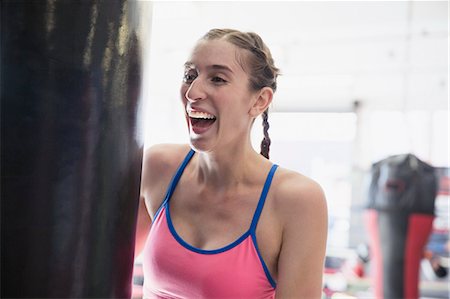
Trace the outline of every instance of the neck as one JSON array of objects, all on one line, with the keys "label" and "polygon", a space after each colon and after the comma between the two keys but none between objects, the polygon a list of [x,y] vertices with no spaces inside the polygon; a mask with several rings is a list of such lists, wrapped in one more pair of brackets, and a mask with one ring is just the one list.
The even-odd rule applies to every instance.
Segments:
[{"label": "neck", "polygon": [[260,167],[265,162],[269,162],[266,159],[254,150],[249,142],[242,145],[236,145],[230,148],[224,149],[220,151],[202,152],[198,154],[197,173],[197,179],[199,184],[213,189],[217,192],[230,192],[230,190],[236,190],[240,185],[244,184],[250,179],[254,173],[255,167]]}]

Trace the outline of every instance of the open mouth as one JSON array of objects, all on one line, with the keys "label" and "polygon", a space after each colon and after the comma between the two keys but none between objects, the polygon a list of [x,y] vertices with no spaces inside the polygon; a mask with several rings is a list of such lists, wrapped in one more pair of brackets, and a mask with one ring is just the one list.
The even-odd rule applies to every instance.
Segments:
[{"label": "open mouth", "polygon": [[195,133],[202,133],[211,127],[214,122],[215,122],[217,118],[213,115],[205,112],[193,111],[188,111],[188,114],[192,128]]}]

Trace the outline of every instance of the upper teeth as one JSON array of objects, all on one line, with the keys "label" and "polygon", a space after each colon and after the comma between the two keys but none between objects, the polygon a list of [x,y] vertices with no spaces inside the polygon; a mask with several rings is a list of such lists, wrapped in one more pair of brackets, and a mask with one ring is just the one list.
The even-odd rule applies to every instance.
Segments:
[{"label": "upper teeth", "polygon": [[196,118],[211,119],[215,119],[215,116],[205,112],[193,111],[188,111],[188,113],[189,117]]}]

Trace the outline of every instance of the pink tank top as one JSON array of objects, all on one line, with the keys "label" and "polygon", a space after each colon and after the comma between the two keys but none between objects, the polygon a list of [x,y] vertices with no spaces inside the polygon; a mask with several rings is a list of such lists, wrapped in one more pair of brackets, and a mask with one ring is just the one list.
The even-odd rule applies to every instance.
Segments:
[{"label": "pink tank top", "polygon": [[238,298],[274,298],[276,285],[258,249],[255,231],[277,165],[273,165],[267,177],[249,230],[232,243],[222,248],[213,250],[205,250],[193,247],[184,241],[175,230],[170,217],[169,200],[186,166],[195,152],[191,149],[170,183],[165,199],[155,215],[144,249],[143,265],[144,277],[143,298],[182,298],[195,299],[206,298],[210,299],[221,298],[225,299]]}]

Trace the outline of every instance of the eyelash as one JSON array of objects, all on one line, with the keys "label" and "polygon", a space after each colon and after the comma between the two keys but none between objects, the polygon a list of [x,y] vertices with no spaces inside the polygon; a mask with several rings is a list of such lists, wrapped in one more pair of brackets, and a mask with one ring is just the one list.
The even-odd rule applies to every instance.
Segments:
[{"label": "eyelash", "polygon": [[211,78],[212,82],[219,84],[223,83],[227,83],[228,82],[224,79],[218,76],[215,76]]},{"label": "eyelash", "polygon": [[[186,71],[183,77],[183,82],[187,84],[191,84],[197,77],[198,75],[197,73],[193,74],[189,72],[191,71]],[[213,76],[212,78],[211,76],[211,80],[214,84],[218,84],[217,85],[226,83],[228,82],[224,79],[218,76]]]}]

